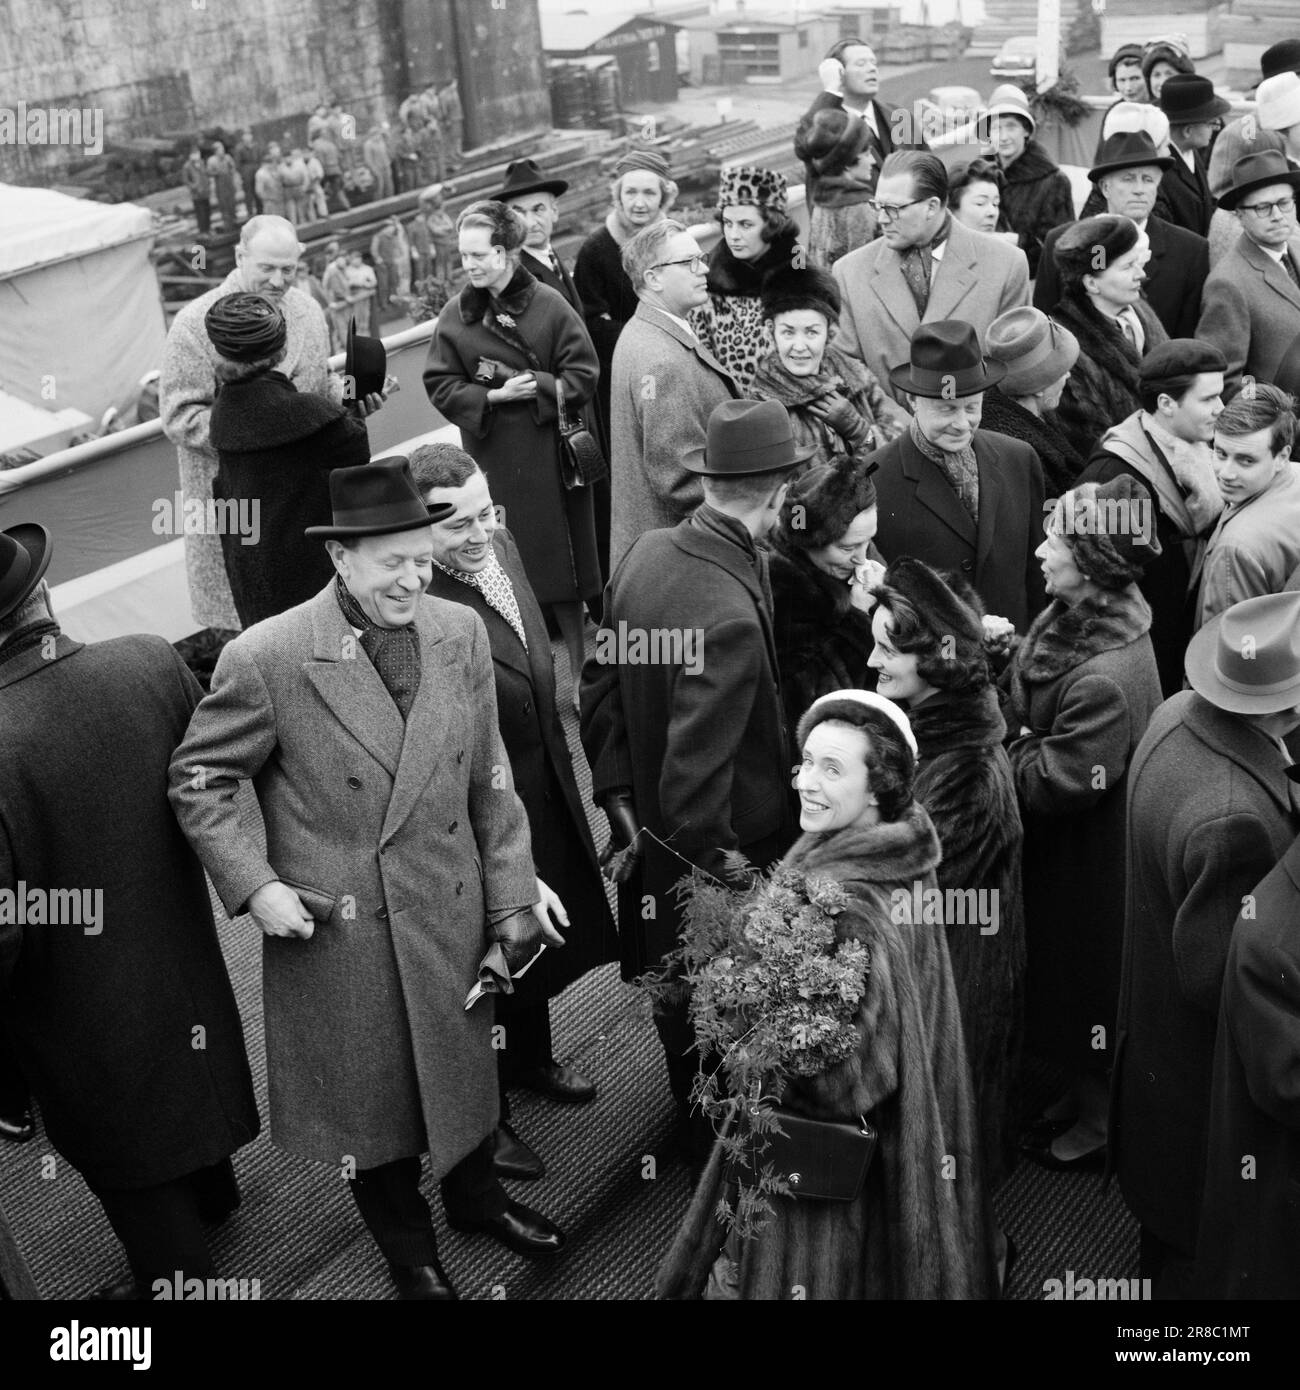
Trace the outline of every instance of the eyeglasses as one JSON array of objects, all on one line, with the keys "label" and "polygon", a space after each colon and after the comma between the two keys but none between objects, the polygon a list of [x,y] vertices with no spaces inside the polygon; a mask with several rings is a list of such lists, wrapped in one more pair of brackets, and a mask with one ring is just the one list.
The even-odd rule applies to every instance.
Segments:
[{"label": "eyeglasses", "polygon": [[916,199],[900,205],[880,203],[873,199],[869,199],[866,204],[880,217],[892,220],[898,218],[903,210],[919,203],[929,201],[929,199]]},{"label": "eyeglasses", "polygon": [[1287,217],[1294,211],[1296,204],[1294,197],[1287,197],[1271,202],[1262,202],[1249,205],[1241,204],[1238,210],[1249,212],[1261,218],[1269,218],[1275,213]]},{"label": "eyeglasses", "polygon": [[709,262],[708,257],[703,254],[698,254],[692,257],[653,264],[650,268],[660,268],[677,265],[688,265],[693,272],[707,270]]}]

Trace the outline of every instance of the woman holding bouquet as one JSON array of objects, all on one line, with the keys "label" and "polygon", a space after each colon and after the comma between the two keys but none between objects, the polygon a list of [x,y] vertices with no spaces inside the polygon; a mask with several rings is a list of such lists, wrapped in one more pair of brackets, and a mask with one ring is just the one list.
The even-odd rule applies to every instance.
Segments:
[{"label": "woman holding bouquet", "polygon": [[[979,1298],[993,1295],[995,1279],[990,1236],[983,1214],[973,1099],[943,927],[917,908],[935,888],[940,846],[929,816],[913,799],[917,745],[902,709],[874,693],[841,690],[817,700],[799,723],[802,763],[797,774],[803,833],[781,866],[838,886],[847,900],[834,917],[835,946],[855,941],[865,950],[866,972],[844,1059],[809,1074],[809,1053],[788,1047],[764,1089],[778,1091],[782,1108],[813,1120],[855,1124],[862,1116],[879,1131],[878,1146],[856,1198],[840,1201],[774,1196],[769,1221],[754,1235],[733,1230],[719,1255],[718,1199],[736,1195],[722,1142],[716,1146],[684,1222],[658,1274],[659,1296],[828,1300]],[[722,1056],[723,1072],[753,1028],[744,1030]],[[743,1117],[750,1100],[746,1092],[736,1113]],[[778,975],[800,966],[786,961]]]}]

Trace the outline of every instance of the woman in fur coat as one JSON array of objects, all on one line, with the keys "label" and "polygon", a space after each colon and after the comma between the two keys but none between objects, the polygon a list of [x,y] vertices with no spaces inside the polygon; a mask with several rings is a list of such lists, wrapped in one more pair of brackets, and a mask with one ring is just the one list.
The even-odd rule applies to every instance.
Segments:
[{"label": "woman in fur coat", "polygon": [[797,255],[797,228],[787,212],[785,178],[780,174],[757,167],[736,166],[722,171],[716,215],[723,239],[711,256],[707,276],[708,299],[689,314],[689,323],[703,345],[732,376],[743,393],[748,394],[759,358],[770,349],[760,298],[764,277],[773,269],[791,267]]},{"label": "woman in fur coat", "polygon": [[[1079,343],[1079,356],[1065,386],[1056,413],[1061,428],[1086,458],[1103,433],[1140,408],[1139,371],[1142,357],[1154,347],[1168,341],[1168,335],[1142,294],[1143,268],[1148,254],[1146,237],[1130,218],[1105,215],[1080,221],[1061,235],[1054,246],[1062,294],[1050,317],[1073,333]],[[1104,269],[1093,269],[1099,250],[1104,258]]]},{"label": "woman in fur coat", "polygon": [[1108,484],[1083,483],[1060,499],[1049,521],[1048,535],[1037,551],[1053,602],[1033,623],[1007,670],[1009,752],[1024,821],[1024,895],[1028,934],[1027,1041],[1031,1049],[1063,1066],[1073,1077],[1072,1091],[1046,1113],[1026,1138],[1026,1152],[1044,1167],[1066,1170],[1102,1166],[1106,1144],[1107,1077],[1118,1001],[1124,913],[1126,777],[1133,754],[1162,695],[1149,629],[1152,615],[1136,584],[1144,566],[1160,553],[1148,491],[1127,474]]},{"label": "woman in fur coat", "polygon": [[929,813],[943,849],[937,884],[945,890],[975,890],[975,910],[961,920],[947,919],[947,939],[977,1103],[985,1184],[991,1194],[1014,1168],[1018,1118],[1014,1102],[1023,1027],[1024,923],[1021,898],[1022,825],[1010,763],[1002,745],[1006,730],[989,670],[978,597],[960,580],[951,587],[931,567],[903,556],[887,568],[871,620],[876,643],[871,659],[879,693],[905,706],[919,747],[915,798]]},{"label": "woman in fur coat", "polygon": [[800,716],[819,697],[837,689],[873,688],[876,680],[868,665],[872,650],[870,582],[884,573],[883,559],[873,545],[877,524],[877,501],[871,466],[840,454],[829,464],[816,465],[789,486],[780,517],[770,537],[769,574],[773,597],[774,629],[781,693],[789,729],[796,729]]},{"label": "woman in fur coat", "polygon": [[711,1297],[771,1300],[963,1299],[993,1296],[995,1273],[981,1187],[975,1114],[956,996],[942,926],[915,912],[918,895],[934,889],[941,848],[927,813],[912,799],[916,745],[902,710],[872,693],[846,690],[817,701],[799,724],[802,835],[782,863],[840,884],[852,902],[836,919],[837,937],[861,941],[869,950],[870,970],[857,1021],[858,1053],[821,1075],[787,1081],[780,1103],[810,1118],[843,1123],[865,1116],[878,1130],[879,1142],[859,1196],[849,1203],[774,1197],[775,1215],[758,1235],[746,1240],[731,1236],[724,1251],[715,1206],[728,1187],[721,1146],[716,1146],[656,1282],[662,1298]]},{"label": "woman in fur coat", "polygon": [[[221,530],[222,553],[235,607],[243,629],[313,598],[334,577],[334,566],[321,542],[304,536],[306,526],[330,524],[332,513],[328,479],[332,469],[369,463],[370,453],[366,424],[358,415],[315,394],[300,391],[276,366],[285,359],[286,325],[282,312],[261,295],[237,293],[216,301],[204,319],[208,335],[221,359],[217,369],[218,387],[211,414],[208,437],[219,458],[212,497],[234,504],[236,518],[256,527],[245,532],[228,525]],[[256,537],[246,545],[245,534]]]}]

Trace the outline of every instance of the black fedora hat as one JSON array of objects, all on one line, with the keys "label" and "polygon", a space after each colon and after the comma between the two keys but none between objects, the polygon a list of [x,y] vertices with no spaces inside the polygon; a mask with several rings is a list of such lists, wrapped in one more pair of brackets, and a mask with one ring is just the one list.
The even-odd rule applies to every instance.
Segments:
[{"label": "black fedora hat", "polygon": [[52,557],[51,539],[48,530],[38,523],[21,523],[0,532],[0,620],[16,611],[34,591],[45,574]]},{"label": "black fedora hat", "polygon": [[796,448],[788,412],[780,402],[729,399],[715,407],[708,419],[704,466],[694,468],[683,464],[690,472],[705,477],[745,477],[786,470],[814,455],[816,447]]},{"label": "black fedora hat", "polygon": [[1005,364],[983,357],[977,331],[972,325],[960,320],[943,320],[920,325],[912,335],[909,361],[890,369],[890,383],[912,395],[937,399],[957,399],[982,392],[1002,379],[1007,371]]},{"label": "black fedora hat", "polygon": [[1213,84],[1209,78],[1193,73],[1176,73],[1168,78],[1163,85],[1156,106],[1168,117],[1171,127],[1193,124],[1213,120],[1230,112],[1231,104],[1215,94]]},{"label": "black fedora hat", "polygon": [[1244,196],[1257,189],[1280,184],[1287,184],[1295,191],[1300,192],[1300,171],[1293,168],[1281,150],[1265,150],[1242,156],[1232,167],[1232,183],[1218,198],[1219,207],[1234,210]]},{"label": "black fedora hat", "polygon": [[1158,154],[1151,136],[1145,131],[1117,132],[1109,137],[1101,144],[1096,157],[1098,162],[1088,173],[1089,179],[1095,183],[1104,176],[1124,169],[1142,167],[1157,167],[1163,171],[1173,167],[1175,162],[1173,157]]},{"label": "black fedora hat", "polygon": [[537,191],[549,192],[558,197],[567,191],[569,185],[567,181],[548,176],[533,158],[513,161],[507,166],[504,185],[500,190],[490,195],[493,200],[502,202]]},{"label": "black fedora hat", "polygon": [[408,460],[403,457],[389,457],[362,465],[334,469],[329,476],[333,525],[305,527],[305,535],[320,539],[340,539],[392,534],[428,526],[431,517],[413,481]]},{"label": "black fedora hat", "polygon": [[381,339],[357,334],[354,316],[349,322],[344,369],[345,378],[352,383],[352,399],[359,401],[368,396],[382,391],[386,378],[386,349]]}]

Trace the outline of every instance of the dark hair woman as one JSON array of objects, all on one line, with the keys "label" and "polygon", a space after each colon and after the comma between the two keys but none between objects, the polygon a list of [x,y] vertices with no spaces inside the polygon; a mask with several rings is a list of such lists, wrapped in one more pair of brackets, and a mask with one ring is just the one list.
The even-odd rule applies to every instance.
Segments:
[{"label": "dark hair woman", "polygon": [[868,123],[838,106],[817,110],[803,133],[803,155],[817,176],[815,197],[809,212],[809,263],[828,272],[839,258],[875,238],[879,224],[871,204],[879,171],[878,145]]},{"label": "dark hair woman", "polygon": [[1130,218],[1108,214],[1086,219],[1065,230],[1054,245],[1062,296],[1050,316],[1078,340],[1079,352],[1056,409],[1058,424],[1086,459],[1105,431],[1140,408],[1140,364],[1146,353],[1169,338],[1141,291],[1149,248],[1148,238]]},{"label": "dark hair woman", "polygon": [[994,90],[988,108],[977,123],[978,136],[990,145],[1004,176],[1002,207],[1009,228],[1019,234],[1021,248],[1026,253],[1031,278],[1035,277],[1044,239],[1051,228],[1073,221],[1075,216],[1071,182],[1034,138],[1037,126],[1022,88],[1009,83]]},{"label": "dark hair woman", "polygon": [[557,390],[562,387],[567,418],[577,420],[596,387],[599,362],[582,320],[557,291],[540,284],[519,262],[526,231],[522,217],[502,203],[486,199],[467,206],[458,219],[459,248],[469,283],[441,311],[422,378],[433,406],[460,428],[462,445],[488,476],[495,501],[512,517],[524,568],[538,600],[551,606],[567,647],[575,690],[584,658],[583,601],[595,597],[601,588],[591,487],[566,488],[561,475]]},{"label": "dark hair woman", "polygon": [[778,523],[771,535],[769,572],[773,597],[775,638],[782,696],[790,729],[814,700],[835,689],[869,687],[875,683],[868,665],[872,650],[870,586],[884,573],[883,560],[873,543],[877,527],[877,497],[871,475],[875,468],[853,458],[837,455],[830,463],[815,465],[788,487]]},{"label": "dark hair woman", "polygon": [[913,798],[915,740],[900,708],[868,691],[839,691],[815,701],[798,725],[802,835],[781,863],[842,886],[851,902],[836,918],[836,937],[860,941],[869,949],[870,970],[857,1021],[858,1052],[827,1072],[788,1081],[780,1103],[808,1118],[846,1123],[865,1115],[879,1130],[879,1145],[858,1197],[847,1203],[776,1198],[774,1216],[759,1234],[743,1240],[733,1234],[719,1255],[716,1204],[727,1188],[722,1145],[716,1146],[656,1283],[661,1297],[696,1297],[707,1280],[709,1298],[788,1299],[795,1288],[817,1300],[961,1299],[992,1296],[996,1278],[981,1189],[974,1105],[944,929],[913,907],[935,889],[940,846],[929,817]]},{"label": "dark hair woman", "polygon": [[771,270],[796,264],[797,228],[787,212],[785,177],[775,172],[757,167],[738,166],[722,170],[715,216],[722,229],[722,240],[711,256],[707,275],[708,299],[690,314],[690,323],[705,348],[730,372],[743,393],[747,393],[760,357],[769,349],[760,299],[762,281]]},{"label": "dark hair woman", "polygon": [[1026,1152],[1043,1166],[1065,1170],[1102,1166],[1106,1145],[1107,1081],[1118,1002],[1125,900],[1125,803],[1127,768],[1162,694],[1150,635],[1151,612],[1136,583],[1145,565],[1160,553],[1150,495],[1142,484],[1125,474],[1106,484],[1083,483],[1058,500],[1038,552],[1052,604],[1032,623],[1005,676],[1013,738],[1008,748],[1025,826],[1024,891],[1028,936],[1027,1045],[1069,1072],[1072,1092],[1048,1111],[1026,1139]]},{"label": "dark hair woman", "polygon": [[221,360],[217,367],[218,387],[209,423],[209,439],[218,459],[212,497],[233,505],[235,520],[248,519],[251,528],[227,525],[221,531],[222,552],[236,611],[244,629],[313,597],[333,579],[334,567],[323,545],[303,535],[306,526],[331,524],[332,512],[328,479],[332,469],[368,463],[370,455],[366,425],[358,415],[313,393],[300,393],[286,375],[276,369],[286,354],[287,329],[281,310],[261,295],[240,292],[219,298],[205,315],[205,329]]},{"label": "dark hair woman", "polygon": [[909,416],[882,388],[874,373],[835,346],[841,302],[839,287],[830,275],[819,269],[776,268],[763,281],[760,303],[766,332],[773,346],[757,363],[750,393],[754,398],[777,400],[787,408],[797,446],[815,448],[818,463],[845,452],[859,458],[897,437],[906,427]]},{"label": "dark hair woman", "polygon": [[976,896],[954,899],[976,907],[947,926],[948,945],[978,1106],[983,1174],[991,1194],[1014,1167],[1018,1117],[1014,1103],[1023,1026],[1024,922],[1021,893],[1022,826],[1011,765],[1002,745],[1006,730],[986,657],[979,601],[967,586],[947,583],[935,570],[907,556],[887,568],[871,619],[875,645],[870,661],[880,693],[905,706],[918,744],[918,771],[914,793],[933,821],[944,855],[937,871],[938,887]]},{"label": "dark hair woman", "polygon": [[948,207],[956,219],[973,230],[998,235],[1014,244],[1019,242],[1018,234],[1012,230],[1002,206],[1006,181],[995,159],[977,158],[966,164],[955,166],[949,173]]}]

